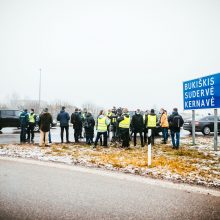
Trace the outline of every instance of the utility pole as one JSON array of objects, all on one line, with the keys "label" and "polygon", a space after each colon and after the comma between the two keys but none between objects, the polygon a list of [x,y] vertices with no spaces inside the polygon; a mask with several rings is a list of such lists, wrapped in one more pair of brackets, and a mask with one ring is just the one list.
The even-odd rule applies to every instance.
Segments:
[{"label": "utility pole", "polygon": [[40,115],[41,101],[41,73],[42,69],[41,68],[39,69],[40,73],[39,84],[39,104],[38,102],[39,113]]}]

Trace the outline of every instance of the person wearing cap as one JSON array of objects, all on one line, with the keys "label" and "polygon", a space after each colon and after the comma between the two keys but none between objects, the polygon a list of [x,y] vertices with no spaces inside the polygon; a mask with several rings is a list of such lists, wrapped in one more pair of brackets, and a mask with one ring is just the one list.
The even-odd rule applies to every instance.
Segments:
[{"label": "person wearing cap", "polygon": [[65,107],[63,106],[60,112],[57,116],[57,121],[61,122],[60,123],[61,131],[61,143],[63,143],[63,139],[64,129],[66,133],[66,142],[69,143],[69,122],[70,118],[69,114],[65,111]]},{"label": "person wearing cap", "polygon": [[71,123],[73,124],[74,134],[75,143],[78,143],[79,141],[80,135],[81,137],[82,125],[82,119],[79,113],[79,109],[77,108],[76,108],[74,113],[72,113],[71,118]]},{"label": "person wearing cap", "polygon": [[37,121],[37,117],[35,113],[34,114],[34,109],[32,108],[29,114],[29,121],[27,131],[28,138],[27,136],[27,139],[29,143],[31,139],[31,142],[34,142],[34,129],[36,125]]},{"label": "person wearing cap", "polygon": [[19,118],[21,131],[20,134],[20,141],[21,143],[25,143],[26,141],[26,136],[27,130],[29,119],[28,112],[27,114],[27,109],[24,109],[22,113],[20,114]]},{"label": "person wearing cap", "polygon": [[154,109],[151,109],[150,114],[148,114],[146,122],[147,123],[148,133],[148,145],[150,144],[154,145],[154,141],[155,131],[157,123],[157,117],[155,113]]},{"label": "person wearing cap", "polygon": [[135,113],[135,115],[133,115],[131,122],[131,128],[134,134],[134,146],[136,146],[136,137],[138,133],[140,135],[141,145],[143,147],[144,147],[143,138],[143,134],[142,134],[144,126],[143,116],[141,114],[140,109],[137,109]]},{"label": "person wearing cap", "polygon": [[119,124],[118,127],[119,125],[119,130],[120,136],[122,140],[122,147],[128,148],[129,146],[130,137],[129,133],[130,125],[130,116],[127,108],[124,108],[122,112],[122,115],[121,116],[117,118],[117,120]]},{"label": "person wearing cap", "polygon": [[48,112],[48,108],[46,108],[42,111],[44,112],[39,116],[39,120],[40,136],[40,141],[39,146],[42,147],[43,145],[48,146],[49,146],[48,140],[48,136],[50,129],[50,127],[52,123],[52,117],[50,113]]}]

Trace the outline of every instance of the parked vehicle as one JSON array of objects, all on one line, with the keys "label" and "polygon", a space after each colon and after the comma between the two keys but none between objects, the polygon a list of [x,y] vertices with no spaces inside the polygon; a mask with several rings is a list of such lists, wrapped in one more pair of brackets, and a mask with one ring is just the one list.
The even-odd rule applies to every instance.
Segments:
[{"label": "parked vehicle", "polygon": [[[0,110],[0,130],[2,130],[2,128],[10,127],[19,128],[20,126],[20,124],[19,117],[21,113],[21,111],[17,110]],[[55,119],[51,125],[51,127],[56,127],[57,123]],[[39,131],[39,128],[38,123],[37,124],[35,127],[34,131]],[[37,117],[37,122],[38,122],[39,118],[38,114]]]},{"label": "parked vehicle", "polygon": [[[214,132],[214,116],[205,116],[207,117],[203,117],[195,121],[195,131],[197,132],[201,132],[205,135],[209,135],[212,132]],[[183,126],[183,129],[188,131],[192,133],[192,120],[186,120]],[[218,117],[218,132],[220,132],[220,117]]]},{"label": "parked vehicle", "polygon": [[2,128],[9,127],[14,127],[18,128],[20,127],[20,123],[19,118],[21,112],[18,110],[0,110],[0,131]]}]

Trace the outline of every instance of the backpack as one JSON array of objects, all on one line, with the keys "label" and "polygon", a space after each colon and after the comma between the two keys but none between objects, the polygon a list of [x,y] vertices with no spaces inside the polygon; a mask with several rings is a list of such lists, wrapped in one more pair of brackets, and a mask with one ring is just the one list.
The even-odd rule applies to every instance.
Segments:
[{"label": "backpack", "polygon": [[178,128],[182,127],[182,117],[180,115],[176,115],[176,117],[175,115],[172,121],[172,127]]}]

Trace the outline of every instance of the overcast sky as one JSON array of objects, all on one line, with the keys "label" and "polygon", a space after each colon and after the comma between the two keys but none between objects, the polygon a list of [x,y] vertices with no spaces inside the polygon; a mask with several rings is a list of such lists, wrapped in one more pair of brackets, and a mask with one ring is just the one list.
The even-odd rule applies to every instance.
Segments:
[{"label": "overcast sky", "polygon": [[155,105],[169,109],[176,106],[183,110],[182,85],[183,81],[210,74],[220,72],[220,0],[175,0],[171,1],[157,0],[130,1],[126,0],[111,0],[107,1],[81,0],[0,0],[0,101],[5,101],[7,97],[13,93],[18,93],[21,98],[38,99],[39,68],[42,68],[42,99],[46,101],[63,100],[78,106],[85,102],[89,101],[108,108],[114,105],[127,107],[131,109],[141,108],[143,109],[150,108]]}]

